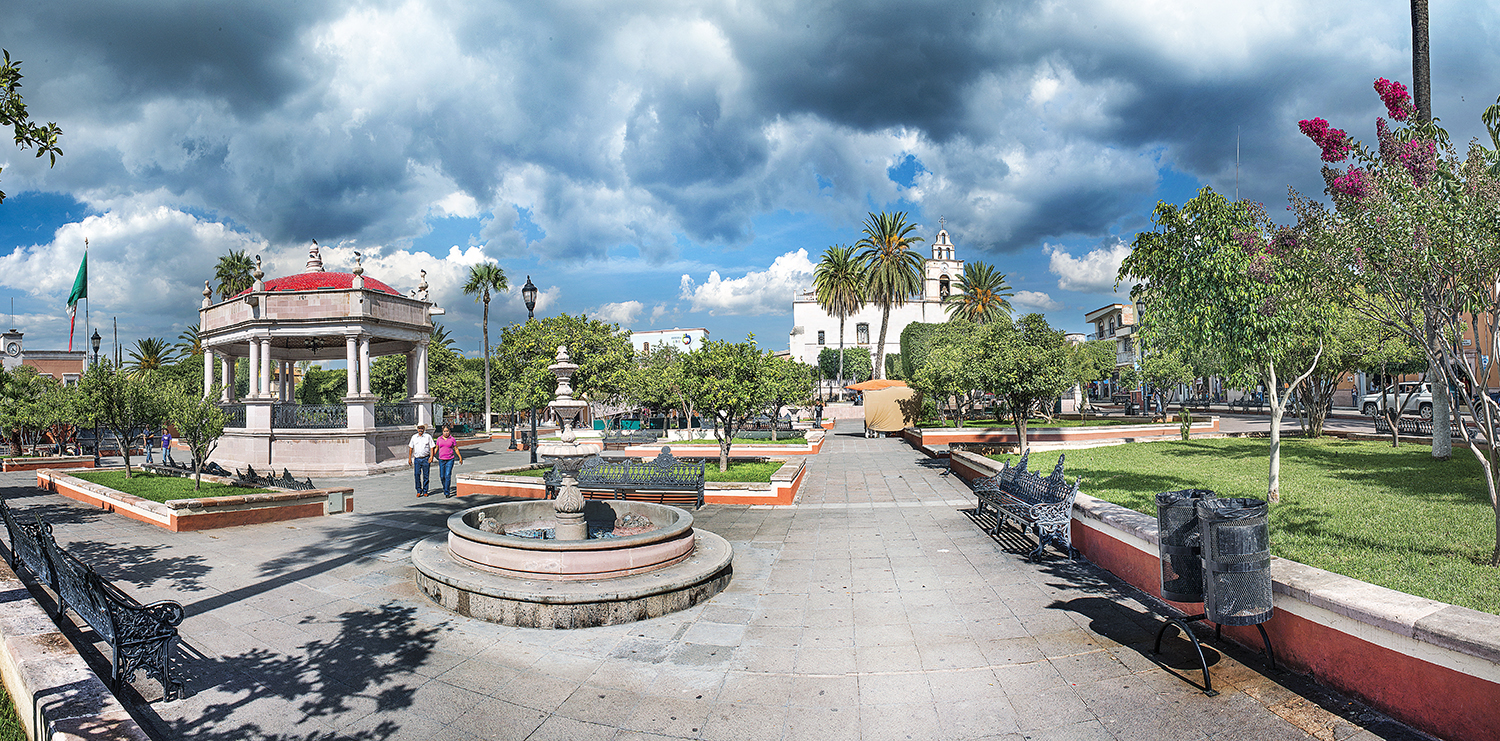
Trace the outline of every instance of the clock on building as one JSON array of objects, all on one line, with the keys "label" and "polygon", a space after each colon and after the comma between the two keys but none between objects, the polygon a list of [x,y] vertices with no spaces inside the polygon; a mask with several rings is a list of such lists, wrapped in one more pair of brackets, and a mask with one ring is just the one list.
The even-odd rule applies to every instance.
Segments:
[{"label": "clock on building", "polygon": [[20,344],[16,342],[11,342],[6,347],[6,352],[12,356],[18,356],[20,353]]}]

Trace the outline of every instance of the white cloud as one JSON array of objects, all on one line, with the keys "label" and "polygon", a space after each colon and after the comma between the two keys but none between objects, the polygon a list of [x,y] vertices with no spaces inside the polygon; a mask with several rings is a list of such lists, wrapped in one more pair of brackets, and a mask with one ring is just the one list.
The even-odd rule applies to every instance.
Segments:
[{"label": "white cloud", "polygon": [[607,303],[597,307],[587,313],[593,318],[608,322],[616,323],[626,328],[630,327],[641,314],[645,306],[639,301],[631,300],[622,302]]},{"label": "white cloud", "polygon": [[667,315],[669,310],[666,304],[658,304],[654,306],[650,315],[650,321],[653,326],[657,323],[656,322]]},{"label": "white cloud", "polygon": [[805,248],[779,255],[768,270],[749,272],[742,278],[723,279],[717,271],[712,271],[705,283],[699,284],[685,273],[680,281],[681,297],[691,301],[693,311],[707,310],[712,315],[742,315],[783,314],[790,311],[792,299],[797,291],[805,289],[811,280],[814,269]]},{"label": "white cloud", "polygon": [[1080,258],[1076,258],[1059,246],[1049,245],[1044,248],[1050,255],[1049,271],[1059,277],[1058,286],[1060,290],[1101,293],[1114,293],[1116,279],[1121,264],[1131,251],[1130,247],[1120,240],[1110,245],[1093,250]]},{"label": "white cloud", "polygon": [[[1064,308],[1062,304],[1043,292],[1031,291],[1018,291],[1010,299],[1011,304],[1018,309],[1022,309],[1034,311],[1054,311]],[[1018,311],[1015,313],[1027,313],[1024,311]]]}]

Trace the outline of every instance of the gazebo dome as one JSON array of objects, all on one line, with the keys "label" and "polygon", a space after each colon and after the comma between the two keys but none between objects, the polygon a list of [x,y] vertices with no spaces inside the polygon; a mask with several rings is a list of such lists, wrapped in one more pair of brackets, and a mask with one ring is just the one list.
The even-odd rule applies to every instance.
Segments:
[{"label": "gazebo dome", "polygon": [[[296,274],[264,281],[264,291],[269,292],[305,291],[323,289],[346,290],[352,288],[354,275],[350,273],[318,271]],[[365,289],[397,296],[403,295],[379,280],[367,276],[363,278]],[[236,298],[251,292],[251,288],[236,294]]]}]

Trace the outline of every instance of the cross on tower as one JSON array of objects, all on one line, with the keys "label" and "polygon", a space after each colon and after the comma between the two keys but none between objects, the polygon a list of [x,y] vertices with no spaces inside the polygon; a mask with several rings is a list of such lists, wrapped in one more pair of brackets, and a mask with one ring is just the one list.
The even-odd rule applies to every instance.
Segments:
[{"label": "cross on tower", "polygon": [[940,217],[940,230],[944,228],[945,226],[945,217],[941,216]]}]

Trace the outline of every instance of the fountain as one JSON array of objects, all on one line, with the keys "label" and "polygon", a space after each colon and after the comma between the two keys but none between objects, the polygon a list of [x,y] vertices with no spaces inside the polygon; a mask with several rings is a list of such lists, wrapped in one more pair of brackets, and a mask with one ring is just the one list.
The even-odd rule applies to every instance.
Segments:
[{"label": "fountain", "polygon": [[[730,582],[732,551],[727,541],[712,533],[694,531],[692,514],[679,508],[645,502],[584,500],[575,476],[584,459],[601,451],[598,442],[580,442],[573,426],[588,402],[572,399],[571,377],[578,369],[562,346],[549,370],[558,377],[557,398],[548,407],[562,426],[560,441],[540,444],[538,454],[554,461],[562,477],[557,499],[489,504],[466,509],[449,517],[446,534],[423,539],[413,550],[417,586],[433,601],[460,614],[493,622],[526,627],[571,628],[616,624],[655,617],[689,607],[715,595]],[[617,537],[589,537],[590,533],[611,534],[617,528],[627,534]],[[553,538],[534,537],[549,528]]]}]

